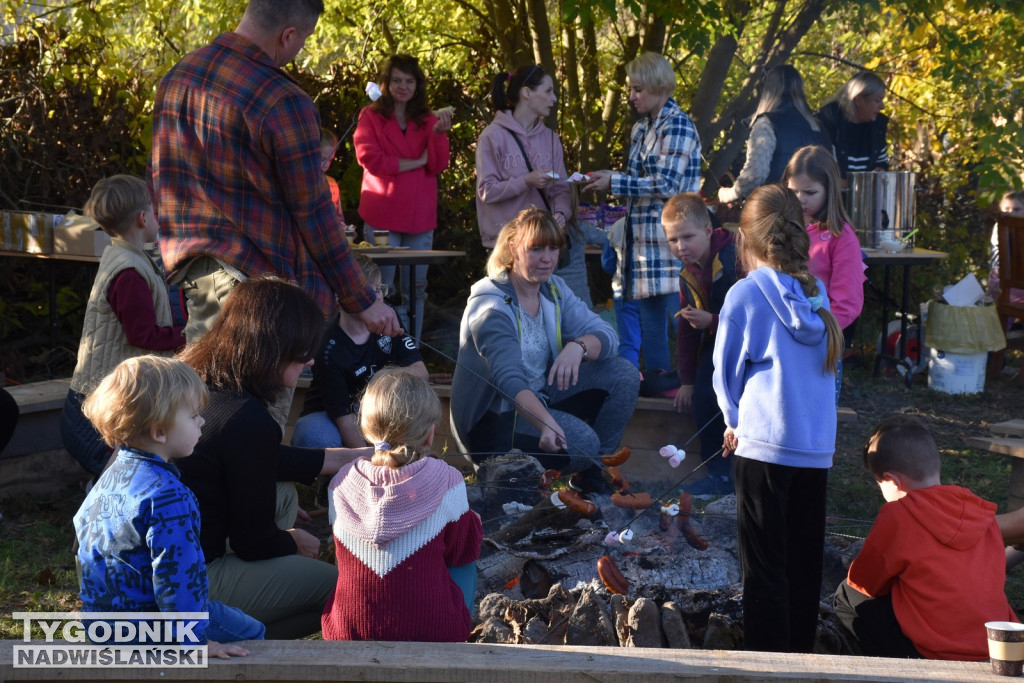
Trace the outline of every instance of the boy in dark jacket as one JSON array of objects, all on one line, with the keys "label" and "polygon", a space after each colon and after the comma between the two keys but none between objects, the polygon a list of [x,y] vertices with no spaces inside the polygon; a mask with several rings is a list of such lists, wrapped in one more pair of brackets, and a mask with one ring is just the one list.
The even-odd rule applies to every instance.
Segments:
[{"label": "boy in dark jacket", "polygon": [[[699,195],[692,193],[681,193],[671,198],[663,208],[662,223],[672,254],[684,264],[679,277],[681,310],[677,313],[677,355],[680,386],[674,400],[675,409],[679,412],[692,409],[698,428],[704,427],[700,434],[701,458],[705,459],[721,448],[725,429],[712,385],[714,340],[718,325],[718,316],[727,292],[737,279],[734,237],[728,230],[713,227],[707,208]],[[728,494],[733,492],[729,461],[717,457],[708,464],[708,476],[688,488],[695,494]]]}]

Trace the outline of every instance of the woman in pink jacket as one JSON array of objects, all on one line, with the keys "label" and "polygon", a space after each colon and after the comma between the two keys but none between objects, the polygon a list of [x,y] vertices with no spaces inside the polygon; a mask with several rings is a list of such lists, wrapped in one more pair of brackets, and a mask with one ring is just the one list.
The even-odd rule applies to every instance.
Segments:
[{"label": "woman in pink jacket", "polygon": [[[427,106],[424,75],[416,58],[406,55],[392,55],[382,68],[381,97],[362,111],[354,136],[354,144],[357,161],[364,170],[359,209],[367,231],[384,230],[389,232],[388,245],[430,250],[437,221],[437,176],[449,165],[450,153],[447,131],[451,128],[451,111],[432,112]],[[419,339],[422,327],[426,282],[427,266],[416,266],[414,278],[417,296],[415,338]],[[382,283],[393,286],[395,267],[383,266]],[[409,300],[409,283],[402,281],[403,301]],[[400,306],[396,309],[406,322],[408,309]]]},{"label": "woman in pink jacket", "polygon": [[539,65],[525,65],[510,74],[501,73],[495,78],[491,93],[497,113],[493,122],[486,127],[478,141],[476,153],[477,188],[476,201],[479,228],[483,245],[492,249],[502,227],[526,208],[548,209],[563,229],[573,213],[564,163],[562,146],[558,135],[542,123],[557,102],[552,79]]}]

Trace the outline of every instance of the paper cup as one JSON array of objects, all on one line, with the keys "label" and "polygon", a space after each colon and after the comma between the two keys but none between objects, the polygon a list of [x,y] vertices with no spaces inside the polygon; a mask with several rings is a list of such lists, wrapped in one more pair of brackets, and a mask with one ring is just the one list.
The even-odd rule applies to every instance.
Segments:
[{"label": "paper cup", "polygon": [[1020,677],[1024,668],[1024,624],[1012,622],[996,621],[985,623],[992,671],[996,675]]},{"label": "paper cup", "polygon": [[376,246],[388,246],[389,242],[389,238],[388,231],[384,230],[374,230],[374,242]]}]

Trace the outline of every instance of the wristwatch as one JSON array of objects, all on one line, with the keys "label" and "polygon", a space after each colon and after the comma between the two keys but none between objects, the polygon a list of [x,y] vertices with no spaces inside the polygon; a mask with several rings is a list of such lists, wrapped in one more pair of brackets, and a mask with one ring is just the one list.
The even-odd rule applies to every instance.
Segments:
[{"label": "wristwatch", "polygon": [[576,343],[581,347],[583,352],[581,360],[584,362],[588,360],[588,350],[585,342],[578,338],[574,338],[569,340],[570,343]]}]

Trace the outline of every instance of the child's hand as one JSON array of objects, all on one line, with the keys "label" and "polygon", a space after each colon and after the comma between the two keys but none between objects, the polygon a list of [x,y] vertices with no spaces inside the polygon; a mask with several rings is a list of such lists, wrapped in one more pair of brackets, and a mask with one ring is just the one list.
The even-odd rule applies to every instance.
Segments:
[{"label": "child's hand", "polygon": [[684,318],[693,328],[701,330],[707,329],[711,324],[713,320],[713,315],[709,312],[694,308],[691,305],[679,311],[678,315]]},{"label": "child's hand", "polygon": [[296,513],[296,524],[306,525],[311,522],[311,517],[309,513],[305,510],[299,507]]},{"label": "child's hand", "polygon": [[681,413],[692,409],[692,399],[694,391],[694,385],[681,385],[676,394],[674,400],[674,407],[677,412]]},{"label": "child's hand", "polygon": [[724,434],[723,443],[723,457],[726,457],[735,451],[738,445],[738,440],[732,428],[727,428]]},{"label": "child's hand", "polygon": [[237,645],[231,644],[225,644],[210,640],[207,644],[208,648],[208,658],[213,658],[228,659],[233,656],[238,657],[248,656],[249,650]]}]

